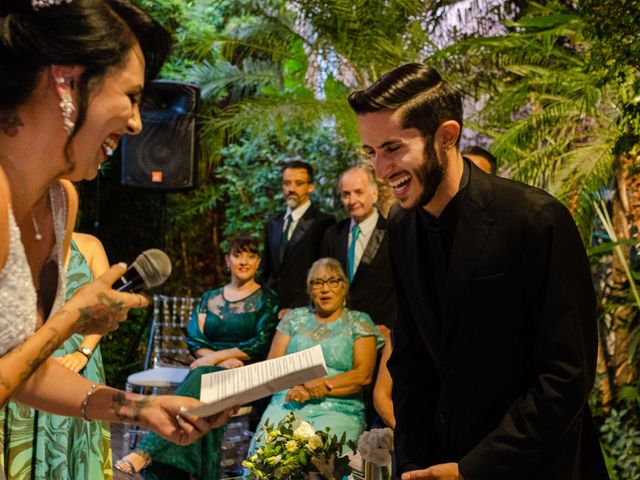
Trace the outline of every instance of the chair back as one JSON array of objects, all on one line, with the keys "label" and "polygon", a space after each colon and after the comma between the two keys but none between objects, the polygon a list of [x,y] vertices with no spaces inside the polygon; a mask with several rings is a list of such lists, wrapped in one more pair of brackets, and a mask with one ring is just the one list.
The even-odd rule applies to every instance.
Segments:
[{"label": "chair back", "polygon": [[161,295],[153,295],[153,315],[150,338],[145,361],[145,369],[166,366],[188,366],[193,360],[186,343],[187,327],[198,299],[191,297],[177,297]]}]

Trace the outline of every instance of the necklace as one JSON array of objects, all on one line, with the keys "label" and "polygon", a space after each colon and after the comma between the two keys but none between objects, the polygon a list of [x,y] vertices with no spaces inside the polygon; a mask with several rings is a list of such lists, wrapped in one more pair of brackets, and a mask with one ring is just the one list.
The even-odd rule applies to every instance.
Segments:
[{"label": "necklace", "polygon": [[33,214],[34,213],[31,213],[31,217],[35,234],[34,238],[38,241],[42,240],[42,234],[41,236],[39,225],[36,220]]}]

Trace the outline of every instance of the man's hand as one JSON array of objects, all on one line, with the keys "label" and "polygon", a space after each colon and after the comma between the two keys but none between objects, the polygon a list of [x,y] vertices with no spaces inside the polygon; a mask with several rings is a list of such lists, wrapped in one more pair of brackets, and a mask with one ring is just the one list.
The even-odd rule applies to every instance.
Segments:
[{"label": "man's hand", "polygon": [[464,480],[462,476],[459,472],[458,465],[457,463],[448,463],[435,465],[423,470],[416,470],[408,472],[402,474],[401,480]]},{"label": "man's hand", "polygon": [[89,362],[86,356],[79,352],[72,352],[74,353],[67,354],[62,357],[52,357],[57,361],[67,368],[75,373],[79,373],[86,365]]},{"label": "man's hand", "polygon": [[140,422],[143,426],[152,430],[162,437],[179,445],[189,444],[197,440],[213,428],[223,425],[237,409],[237,407],[227,409],[220,413],[209,417],[200,418],[184,413],[186,409],[200,405],[203,403],[193,398],[176,396],[159,396],[148,399],[148,403],[140,408],[139,413]]}]

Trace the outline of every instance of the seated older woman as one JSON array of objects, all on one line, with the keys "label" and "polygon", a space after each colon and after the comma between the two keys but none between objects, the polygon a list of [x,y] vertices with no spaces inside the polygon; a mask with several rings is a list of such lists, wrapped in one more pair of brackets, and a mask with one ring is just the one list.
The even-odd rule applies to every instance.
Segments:
[{"label": "seated older woman", "polygon": [[[308,290],[313,306],[312,310],[305,307],[295,309],[286,314],[277,327],[268,358],[274,358],[303,350],[316,345],[321,345],[327,366],[328,376],[311,381],[288,390],[276,393],[262,416],[260,426],[267,420],[276,424],[291,411],[304,420],[310,421],[317,431],[330,427],[332,433],[341,436],[344,431],[347,438],[356,441],[365,426],[363,388],[371,382],[378,348],[382,347],[384,342],[373,322],[367,314],[345,308],[349,284],[339,262],[332,258],[323,258],[315,262],[310,268],[307,279]],[[252,451],[256,448],[254,439]]]},{"label": "seated older woman", "polygon": [[[226,285],[205,292],[195,309],[188,328],[187,344],[196,358],[191,365],[192,371],[176,391],[187,396],[199,397],[201,376],[221,368],[233,368],[264,359],[275,331],[278,306],[273,292],[257,283],[255,277],[260,261],[257,241],[248,235],[239,234],[232,239],[225,259],[231,275],[231,281]],[[196,443],[185,447],[173,445],[152,433],[146,436],[135,451],[116,463],[116,469],[132,476],[144,468],[144,478],[149,479],[214,479],[218,477],[219,463],[219,451],[222,428],[212,431]]]}]

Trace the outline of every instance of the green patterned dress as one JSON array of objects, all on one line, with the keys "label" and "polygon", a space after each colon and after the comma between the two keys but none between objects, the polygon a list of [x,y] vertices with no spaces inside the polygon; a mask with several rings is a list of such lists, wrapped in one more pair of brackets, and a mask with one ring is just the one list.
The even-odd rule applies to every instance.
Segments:
[{"label": "green patterned dress", "polygon": [[[235,347],[241,350],[251,358],[246,363],[264,360],[270,347],[277,323],[277,315],[278,307],[275,294],[270,290],[263,287],[243,299],[234,302],[225,300],[223,286],[205,292],[194,311],[188,327],[187,343],[191,352],[203,348],[217,351]],[[161,438],[152,432],[146,435],[137,448],[151,456],[152,464],[144,472],[144,479],[149,480],[178,480],[190,478],[190,474],[201,480],[214,480],[218,478],[220,459],[220,444],[224,428],[218,428],[212,430],[199,440],[187,446],[176,445]],[[205,366],[192,370],[174,393],[199,399],[201,375],[219,370],[218,366]],[[198,316],[201,312],[206,315],[203,329],[199,327]]]},{"label": "green patterned dress", "polygon": [[[48,479],[53,480],[100,480],[113,478],[109,425],[105,422],[96,421],[88,422],[81,419],[44,413],[25,406],[10,402],[0,413],[0,418],[3,427],[0,431],[0,444],[5,445],[1,462],[8,480]],[[72,240],[70,259],[66,274],[67,289],[66,294],[67,299],[79,288],[92,280],[92,275],[87,261]],[[96,383],[105,384],[105,378],[101,354],[99,345],[81,374]],[[76,334],[66,341],[52,356],[60,357],[75,352],[83,339],[82,335]]]}]

